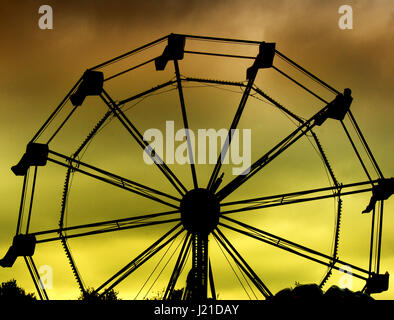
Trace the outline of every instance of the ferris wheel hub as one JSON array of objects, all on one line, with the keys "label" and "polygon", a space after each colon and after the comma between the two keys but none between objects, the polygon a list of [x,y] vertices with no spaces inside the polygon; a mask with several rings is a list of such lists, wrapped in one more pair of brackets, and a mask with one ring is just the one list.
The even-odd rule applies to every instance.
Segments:
[{"label": "ferris wheel hub", "polygon": [[185,229],[193,233],[208,234],[214,230],[218,224],[220,212],[220,204],[215,194],[207,189],[199,188],[187,191],[180,203],[181,219],[182,223]]}]

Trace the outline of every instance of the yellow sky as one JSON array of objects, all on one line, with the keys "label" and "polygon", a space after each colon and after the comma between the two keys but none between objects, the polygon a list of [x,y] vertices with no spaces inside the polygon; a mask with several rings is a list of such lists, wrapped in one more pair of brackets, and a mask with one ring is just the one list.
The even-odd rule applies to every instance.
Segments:
[{"label": "yellow sky", "polygon": [[[354,99],[351,108],[385,176],[392,177],[393,65],[394,6],[391,1],[348,1],[353,8],[354,30],[339,30],[338,25],[338,8],[344,1],[159,1],[143,1],[48,1],[53,8],[54,30],[39,30],[38,23],[40,1],[0,1],[0,25],[2,44],[0,54],[1,77],[0,82],[0,129],[2,156],[0,160],[0,254],[5,254],[15,232],[22,179],[13,175],[10,167],[18,162],[26,147],[27,143],[85,69],[170,33],[179,33],[276,42],[276,48],[338,89],[351,88]],[[96,287],[154,241],[170,227],[159,226],[135,231],[124,231],[72,240],[70,244],[81,273],[88,287]],[[326,253],[330,252],[334,220],[334,200],[328,200],[317,203],[289,206],[233,215],[239,220]],[[312,146],[304,138],[259,175],[254,177],[228,199],[234,200],[328,186],[326,174]],[[87,223],[167,210],[163,206],[75,174],[68,211],[68,225]],[[84,156],[83,160],[171,194],[176,195],[155,167],[143,164],[142,153],[115,119],[95,139]],[[319,282],[326,268],[229,231],[227,235],[274,293],[297,283]],[[207,128],[228,128],[241,95],[238,89],[232,92],[210,87],[185,88],[185,97],[192,129]],[[250,97],[239,128],[252,128],[252,160],[260,156],[296,126],[273,107]],[[339,258],[367,269],[370,216],[361,214],[369,199],[369,195],[345,198]],[[65,170],[52,165],[40,169],[31,229],[35,231],[57,227]],[[316,130],[340,182],[347,183],[366,180],[339,124],[332,119]],[[182,127],[178,96],[175,90],[148,98],[127,112],[141,131],[151,128],[164,128],[165,120],[174,120],[178,128]],[[299,115],[307,117],[318,111],[322,104],[282,78],[272,70],[260,70],[256,82],[257,86]],[[48,290],[49,297],[57,299],[72,299],[79,295],[60,243],[37,245],[35,257],[37,266],[48,265],[53,269],[53,289]],[[104,104],[95,98],[88,98],[77,114],[53,142],[53,149],[70,155],[106,110]],[[224,59],[198,57],[187,55],[180,65],[182,75],[244,82],[249,61],[236,62]],[[119,100],[173,78],[172,67],[159,74],[151,64],[108,85],[108,90]],[[213,238],[210,245],[217,289],[222,299],[247,299]],[[385,206],[381,270],[394,274],[393,206],[390,199]],[[132,299],[163,254],[159,254],[119,287],[120,297]],[[24,262],[20,257],[12,269],[0,269],[0,282],[15,278],[27,291],[35,291]],[[163,44],[141,55],[132,57],[102,70],[106,76],[158,54],[164,49]],[[257,47],[221,46],[216,43],[190,41],[186,45],[203,50],[224,50],[255,55]],[[173,169],[189,188],[192,184],[189,167],[174,165]],[[165,287],[171,268],[170,262],[152,290],[157,291]],[[201,165],[197,169],[204,184],[213,166]],[[329,100],[334,97],[313,83],[306,82]],[[339,284],[341,274],[334,274],[328,285]],[[394,298],[391,289],[375,298]],[[226,169],[225,181],[231,181],[229,165]],[[354,290],[361,289],[362,283],[354,280]],[[178,285],[184,280],[184,273]]]}]

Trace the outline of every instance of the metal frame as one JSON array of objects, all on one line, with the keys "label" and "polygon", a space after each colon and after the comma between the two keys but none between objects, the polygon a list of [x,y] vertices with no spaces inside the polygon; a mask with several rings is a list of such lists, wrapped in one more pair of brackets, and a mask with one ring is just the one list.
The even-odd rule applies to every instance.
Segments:
[{"label": "metal frame", "polygon": [[[194,82],[239,87],[243,90],[242,96],[230,127],[229,133],[206,188],[214,191],[221,204],[221,217],[218,227],[211,234],[226,255],[230,256],[249,285],[248,281],[266,298],[272,297],[272,293],[223,232],[225,230],[238,233],[248,238],[268,244],[329,267],[320,285],[324,285],[331,274],[332,270],[340,270],[338,263],[349,265],[355,270],[353,276],[366,280],[379,273],[383,219],[383,199],[380,203],[378,213],[373,210],[372,221],[369,266],[367,270],[338,259],[339,230],[342,212],[342,198],[349,195],[372,191],[384,177],[351,111],[346,112],[376,173],[377,179],[373,179],[364,162],[344,122],[340,121],[347,137],[368,179],[367,181],[345,184],[341,184],[337,179],[315,131],[316,120],[328,111],[330,103],[273,64],[273,69],[322,102],[324,106],[308,120],[303,119],[269,96],[255,85],[256,71],[246,82],[235,82],[223,80],[214,80],[181,76],[178,59],[173,59],[175,78],[130,97],[116,102],[104,88],[99,96],[106,106],[108,110],[73,154],[68,156],[50,149],[47,161],[67,169],[58,228],[30,233],[29,228],[32,212],[35,186],[38,168],[35,167],[25,234],[37,236],[37,244],[53,241],[61,241],[79,287],[84,294],[86,289],[70,250],[67,239],[134,228],[140,228],[161,224],[178,223],[166,233],[95,290],[101,295],[116,286],[157,253],[167,246],[184,232],[179,215],[179,203],[183,195],[188,191],[179,179],[161,159],[159,154],[152,155],[152,150],[135,125],[126,115],[122,109],[125,104],[171,86],[176,86],[178,93],[184,128],[189,128],[182,83]],[[296,121],[299,127],[251,165],[247,174],[238,176],[218,190],[221,167],[221,157],[226,154],[231,143],[233,129],[237,127],[248,100],[253,95],[270,103]],[[330,256],[231,218],[230,214],[324,199],[333,198],[338,199],[333,250]],[[311,135],[331,179],[332,186],[283,194],[225,202],[226,198],[299,140],[307,134]],[[163,192],[81,161],[79,156],[96,134],[112,117],[116,118],[139,145],[150,156],[164,176],[172,185],[178,194],[174,196],[167,192]],[[75,173],[82,174],[170,207],[171,211],[143,214],[126,218],[73,226],[64,226],[64,220],[70,185],[70,178]],[[178,279],[186,263],[188,255],[192,251],[192,270],[189,276],[194,280],[187,284],[183,299],[206,299],[208,294],[208,284],[210,284],[212,298],[216,300],[216,292],[208,247],[208,235],[188,232],[183,241],[163,298],[171,299]],[[168,35],[93,67],[87,70],[95,71],[168,40],[172,35]],[[31,143],[36,142],[65,105],[82,81],[81,77],[33,137]],[[183,37],[187,40],[220,42],[244,45],[258,46],[262,43],[258,41],[188,35],[175,35]],[[340,95],[338,91],[276,49],[275,55],[314,80],[335,95]],[[40,282],[38,273],[32,258],[27,256],[25,260],[40,298],[47,299],[47,294]],[[183,50],[185,55],[205,55],[233,59],[241,59],[255,61],[257,57],[224,53]],[[24,177],[21,201],[16,234],[22,234],[23,215],[28,191],[29,172]],[[105,78],[104,83],[155,61],[153,58]],[[51,136],[46,144],[50,144],[67,121],[76,114],[78,108],[74,107]],[[197,173],[192,160],[190,166],[194,188],[198,188]],[[189,157],[193,159],[190,138],[187,134]]]}]

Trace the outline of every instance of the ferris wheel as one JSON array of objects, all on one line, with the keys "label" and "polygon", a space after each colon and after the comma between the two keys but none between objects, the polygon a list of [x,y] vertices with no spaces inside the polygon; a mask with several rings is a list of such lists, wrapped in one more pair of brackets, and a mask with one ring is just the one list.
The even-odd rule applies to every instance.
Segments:
[{"label": "ferris wheel", "polygon": [[[18,257],[23,257],[41,299],[49,299],[32,256],[48,243],[59,243],[69,263],[77,285],[83,295],[87,290],[84,273],[80,270],[78,258],[73,254],[72,239],[104,236],[126,230],[143,232],[157,226],[154,232],[146,231],[146,246],[130,259],[126,249],[121,252],[130,260],[110,276],[95,287],[95,293],[104,294],[129,278],[131,287],[134,273],[153,259],[161,256],[160,260],[143,273],[147,279],[144,285],[150,280],[154,272],[163,277],[159,264],[168,269],[163,299],[175,299],[176,288],[182,276],[185,281],[181,298],[186,300],[217,299],[216,274],[222,272],[211,255],[213,244],[225,258],[243,288],[247,286],[255,298],[270,298],[273,294],[268,279],[250,262],[251,256],[236,247],[241,236],[250,248],[265,244],[275,249],[324,267],[326,271],[316,281],[322,288],[334,272],[341,272],[343,264],[352,268],[352,276],[366,282],[362,290],[368,293],[378,293],[388,289],[388,274],[381,273],[380,265],[383,219],[383,205],[393,192],[393,179],[385,178],[350,109],[352,98],[350,88],[340,92],[277,50],[276,43],[178,34],[170,34],[91,68],[87,69],[27,145],[26,151],[19,163],[11,168],[14,174],[24,178],[16,232],[12,245],[1,262],[2,267],[11,267]],[[185,92],[199,86],[223,90],[225,94],[233,94],[238,101],[225,137],[207,178],[201,178],[192,136],[190,112]],[[330,252],[323,252],[260,227],[245,213],[279,211],[290,206],[319,203],[328,199],[335,201],[332,244]],[[238,175],[227,174],[223,160],[229,153],[242,117],[251,100],[258,104],[269,105],[271,109],[287,119],[296,128],[283,137],[270,136],[273,145],[264,152],[255,151],[255,159]],[[184,134],[185,149],[188,155],[180,175],[168,164],[163,151],[150,144],[129,111],[153,98],[164,100],[167,92],[176,93],[177,109]],[[258,195],[261,184],[253,182],[258,176],[298,145],[305,140],[317,154],[326,179],[317,187],[304,188],[301,179],[295,183],[303,186],[290,192],[282,191],[251,197],[246,186],[250,186]],[[367,194],[370,200],[363,212],[370,214],[368,266],[361,266],[339,258],[341,222],[344,214],[343,203],[359,194]],[[81,187],[73,194],[78,182],[77,175],[105,185],[116,191],[146,199],[139,212],[99,221],[89,220],[90,211],[84,213],[85,223],[70,224],[73,215],[81,215],[68,206],[75,193],[82,198],[88,198],[93,213],[104,199],[94,189]],[[140,159],[142,153],[152,164],[132,169],[126,174],[121,173],[118,167],[101,167],[84,159],[87,149],[92,148],[99,136],[106,139],[110,145],[121,145],[125,140],[118,140],[106,129],[115,121],[135,144],[134,155]],[[328,160],[329,154],[318,136],[327,122],[335,122],[342,131],[365,178],[344,183]],[[320,107],[307,117],[299,115],[299,109],[286,106],[263,91],[256,83],[257,75],[266,70],[271,70],[319,103]],[[63,185],[61,193],[54,199],[59,213],[57,227],[40,227],[40,209],[35,202],[37,183],[41,172],[53,166],[62,171],[63,181],[57,181],[57,175],[51,176],[57,185]],[[76,144],[68,139],[63,140],[72,151],[61,151],[52,145],[65,129],[79,131],[72,127],[71,120],[78,117],[87,100],[104,105],[106,109],[91,126],[87,135]],[[214,58],[229,63],[227,69],[219,69],[226,75],[234,71],[231,78],[214,79],[202,76],[208,67],[201,64],[205,58]],[[151,68],[139,81],[136,89],[125,86],[116,91],[117,80],[147,67]],[[157,73],[166,71],[172,74],[170,78],[152,87],[145,88],[145,77],[149,77],[152,64]],[[279,66],[279,61],[319,86],[319,90],[313,90]],[[113,153],[99,152],[95,149],[89,159],[98,160],[105,158],[108,165],[119,155]],[[152,170],[167,183],[164,190],[148,177]],[[144,121],[162,114],[162,109],[145,109]],[[123,207],[117,198],[109,197],[103,206]],[[183,61],[189,61],[192,72],[186,76],[181,69]],[[167,209],[152,212],[146,203],[152,203]],[[215,116],[209,112],[198,116],[215,122]],[[274,190],[288,190],[284,186],[289,182],[283,179]],[[300,165],[299,170],[309,174],[313,168]],[[237,47],[247,47],[248,54],[237,53]],[[107,74],[106,67],[115,67],[115,73]],[[90,124],[89,109],[83,120]],[[31,225],[35,218],[39,223],[33,231]],[[310,230],[297,230],[300,235],[307,234]],[[145,58],[153,48],[153,58]],[[245,73],[239,74],[238,62]],[[128,90],[134,94],[124,97]],[[345,116],[352,127],[345,124]],[[115,98],[111,91],[120,93]],[[113,263],[109,258],[104,264]],[[332,95],[329,100],[323,95]]]}]

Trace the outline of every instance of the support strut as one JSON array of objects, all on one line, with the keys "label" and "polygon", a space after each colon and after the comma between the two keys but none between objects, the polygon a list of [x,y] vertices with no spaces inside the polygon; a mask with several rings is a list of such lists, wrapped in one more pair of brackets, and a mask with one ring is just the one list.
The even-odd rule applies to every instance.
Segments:
[{"label": "support strut", "polygon": [[193,240],[192,247],[192,267],[187,278],[186,294],[185,298],[186,300],[201,301],[207,299],[208,277],[208,235],[200,233],[194,233],[192,236]]}]

